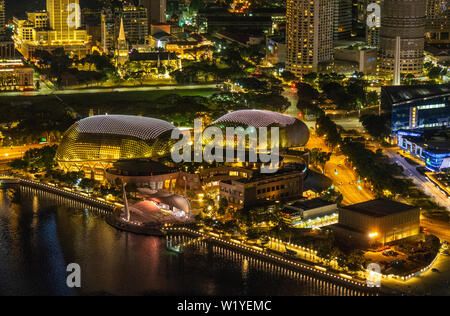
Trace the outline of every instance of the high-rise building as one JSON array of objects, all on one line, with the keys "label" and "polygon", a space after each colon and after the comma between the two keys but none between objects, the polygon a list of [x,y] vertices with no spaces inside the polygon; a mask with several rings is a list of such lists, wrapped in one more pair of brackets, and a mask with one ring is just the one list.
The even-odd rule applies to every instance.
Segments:
[{"label": "high-rise building", "polygon": [[426,0],[426,38],[427,42],[432,43],[450,43],[450,7],[449,0]]},{"label": "high-rise building", "polygon": [[[55,40],[64,42],[67,41],[71,41],[76,39],[76,31],[80,26],[78,22],[80,12],[74,9],[77,4],[79,7],[79,0],[47,0],[47,10],[49,23],[49,27],[55,32]],[[72,12],[76,12],[74,18],[71,17]],[[68,23],[72,19],[74,23]]]},{"label": "high-rise building", "polygon": [[384,0],[381,17],[380,52],[380,71],[389,75],[393,75],[395,66],[396,46],[397,37],[400,37],[400,52],[399,56],[400,68],[401,73],[406,74],[421,75],[423,70],[425,33],[425,0]]},{"label": "high-rise building", "polygon": [[352,25],[352,0],[338,0],[334,2],[336,6],[335,12],[334,27],[334,40],[346,40],[351,37]]},{"label": "high-rise building", "polygon": [[121,24],[123,19],[124,32],[128,43],[132,45],[144,44],[149,33],[147,8],[129,5],[120,10],[110,11],[112,10],[104,10],[102,13],[101,22],[103,51],[107,53],[115,50],[120,31]]},{"label": "high-rise building", "polygon": [[[368,7],[372,4],[377,4],[381,9],[384,0],[365,0],[366,4],[365,17],[364,23],[366,24],[366,44],[369,46],[379,48],[380,43],[381,21],[382,16],[377,16],[374,11],[369,12]],[[371,22],[374,24],[368,25],[369,14],[373,14],[373,19]]]},{"label": "high-rise building", "polygon": [[166,22],[167,0],[140,0],[140,5],[144,7],[148,10],[149,14],[148,19],[149,25],[153,24],[166,23]]},{"label": "high-rise building", "polygon": [[47,0],[47,11],[28,13],[26,21],[14,17],[14,39],[17,49],[27,58],[32,57],[36,51],[43,50],[52,51],[58,48],[63,48],[69,54],[75,55],[83,57],[90,53],[91,45],[91,39],[86,30],[81,29],[79,0]]},{"label": "high-rise building", "polygon": [[333,44],[335,0],[318,0],[314,1],[306,0],[287,0],[287,43],[288,47],[287,62],[287,69],[298,76],[317,71],[320,63],[331,61],[333,56]]},{"label": "high-rise building", "polygon": [[101,14],[101,43],[104,53],[108,54],[114,49],[116,37],[115,36],[115,16],[114,12],[110,9],[104,9]]}]

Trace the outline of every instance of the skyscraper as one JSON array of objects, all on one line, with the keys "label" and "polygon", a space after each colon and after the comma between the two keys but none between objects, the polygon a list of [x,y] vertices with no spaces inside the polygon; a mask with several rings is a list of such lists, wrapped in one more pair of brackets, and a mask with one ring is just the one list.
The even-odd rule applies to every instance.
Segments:
[{"label": "skyscraper", "polygon": [[69,54],[77,55],[82,58],[90,52],[91,48],[91,39],[86,30],[81,29],[81,10],[79,4],[79,0],[47,0],[47,11],[33,12],[27,14],[27,19],[25,20],[14,18],[14,39],[16,47],[26,59],[32,57],[36,51],[45,50],[50,52],[58,48],[62,48]]},{"label": "skyscraper", "polygon": [[335,3],[336,7],[335,11],[334,28],[334,40],[346,40],[350,39],[351,35],[352,27],[352,0],[336,0]]},{"label": "skyscraper", "polygon": [[368,46],[375,47],[379,48],[380,41],[381,21],[381,16],[377,17],[375,15],[375,17],[374,21],[376,25],[368,25],[367,19],[369,14],[375,14],[375,12],[368,12],[368,6],[372,4],[378,4],[381,8],[384,0],[365,0],[366,2],[366,7],[364,23],[366,23],[366,43]]},{"label": "skyscraper", "polygon": [[306,0],[287,0],[287,42],[288,48],[287,65],[287,69],[298,76],[317,71],[320,63],[331,61],[333,56],[333,43],[335,0],[318,0],[314,1]]},{"label": "skyscraper", "polygon": [[434,43],[450,43],[450,5],[449,0],[426,0],[426,36],[427,42]]},{"label": "skyscraper", "polygon": [[[79,9],[79,0],[47,0],[47,11],[49,19],[49,25],[52,30],[55,31],[55,40],[64,42],[68,41],[72,41],[76,39],[76,35],[75,31],[80,27],[78,21],[80,13],[76,8],[77,5]],[[73,21],[73,23],[69,23],[69,21]]]},{"label": "skyscraper", "polygon": [[411,74],[418,75],[422,74],[424,58],[425,12],[425,0],[384,0],[382,11],[380,43],[380,71],[393,76],[395,66],[396,44],[397,37],[400,37],[400,69],[403,74]]},{"label": "skyscraper", "polygon": [[140,0],[140,5],[146,8],[149,13],[148,20],[149,18],[149,25],[154,24],[162,23],[166,23],[167,0]]}]

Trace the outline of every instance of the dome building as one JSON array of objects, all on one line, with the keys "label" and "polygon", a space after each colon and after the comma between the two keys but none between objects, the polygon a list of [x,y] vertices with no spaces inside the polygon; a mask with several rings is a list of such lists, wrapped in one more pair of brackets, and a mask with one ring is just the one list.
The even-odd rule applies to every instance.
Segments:
[{"label": "dome building", "polygon": [[85,118],[72,125],[64,134],[56,155],[56,159],[60,167],[66,171],[84,171],[86,175],[103,181],[106,169],[111,168],[116,161],[146,158],[155,159],[170,155],[170,150],[176,141],[171,139],[171,133],[176,127],[165,121],[157,119],[144,117],[120,115],[103,115]]},{"label": "dome building", "polygon": [[218,127],[225,131],[226,127],[241,127],[245,128],[252,127],[256,128],[265,127],[280,127],[280,149],[286,149],[294,147],[302,147],[306,145],[309,139],[310,135],[308,127],[301,121],[293,117],[275,112],[260,110],[241,110],[229,113],[223,116],[214,122],[213,125]]}]

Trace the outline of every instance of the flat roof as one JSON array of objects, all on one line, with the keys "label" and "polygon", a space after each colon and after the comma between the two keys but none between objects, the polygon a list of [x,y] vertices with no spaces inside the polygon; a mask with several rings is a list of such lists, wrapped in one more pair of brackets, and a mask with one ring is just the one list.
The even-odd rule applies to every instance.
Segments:
[{"label": "flat roof", "polygon": [[448,95],[450,95],[450,84],[435,84],[431,85],[425,85],[403,86],[386,86],[382,87],[382,91],[388,96],[393,104],[404,103],[410,101],[418,100],[426,98],[430,98]]},{"label": "flat roof", "polygon": [[302,201],[295,202],[295,203],[289,206],[297,208],[304,210],[309,210],[318,208],[335,204],[337,203],[335,203],[324,200],[320,198],[314,198],[314,199]]},{"label": "flat roof", "polygon": [[406,204],[394,201],[383,199],[377,199],[357,204],[346,206],[340,207],[343,209],[354,211],[359,213],[373,217],[382,217],[395,214],[404,212],[416,209],[416,207]]}]

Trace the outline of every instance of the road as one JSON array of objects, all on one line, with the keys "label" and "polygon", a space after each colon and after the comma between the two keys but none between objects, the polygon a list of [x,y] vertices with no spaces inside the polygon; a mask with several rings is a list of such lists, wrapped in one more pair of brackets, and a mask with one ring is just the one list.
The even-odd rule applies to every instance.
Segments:
[{"label": "road", "polygon": [[204,85],[188,85],[166,86],[158,86],[136,87],[105,88],[79,89],[73,89],[63,90],[51,91],[47,89],[42,89],[41,91],[21,92],[3,92],[2,96],[12,97],[10,96],[31,96],[54,95],[77,94],[89,94],[113,92],[132,92],[155,91],[185,90],[208,89],[213,89],[217,88],[217,84],[206,84]]},{"label": "road", "polygon": [[417,171],[415,166],[410,165],[401,155],[397,154],[399,148],[390,148],[384,150],[385,155],[390,158],[391,162],[396,163],[400,165],[404,168],[404,175],[413,181],[415,185],[421,189],[428,195],[438,204],[442,206],[447,208],[448,211],[450,211],[450,199],[444,195],[441,191],[424,176]]},{"label": "road", "polygon": [[12,147],[0,147],[0,162],[3,161],[10,161],[15,159],[22,158],[25,152],[31,149],[37,148],[41,148],[49,144],[33,144],[35,145],[31,145]]},{"label": "road", "polygon": [[[361,203],[373,199],[374,197],[371,191],[364,187],[363,183],[358,183],[359,178],[355,171],[345,164],[345,156],[333,153],[329,162],[325,166],[325,170],[324,174],[328,177],[332,179],[334,185],[339,192],[341,192],[344,198],[343,204],[347,205]],[[324,151],[332,151],[325,143],[323,139],[312,133],[310,140],[307,145],[307,149],[311,150],[318,147]]]}]

